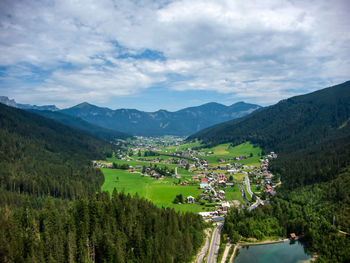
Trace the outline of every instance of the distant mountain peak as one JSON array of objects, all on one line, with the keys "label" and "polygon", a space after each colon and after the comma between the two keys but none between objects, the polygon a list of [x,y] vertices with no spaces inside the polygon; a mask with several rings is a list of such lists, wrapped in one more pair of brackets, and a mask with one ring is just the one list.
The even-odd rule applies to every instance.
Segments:
[{"label": "distant mountain peak", "polygon": [[210,102],[206,103],[199,106],[212,105],[216,106],[219,105],[223,105],[223,104],[215,102]]},{"label": "distant mountain peak", "polygon": [[91,104],[87,102],[83,102],[79,104],[78,104],[75,106],[73,107],[78,108],[82,108],[94,106],[95,108],[96,106]]},{"label": "distant mountain peak", "polygon": [[4,104],[8,106],[15,107],[17,107],[17,105],[14,99],[10,100],[12,99],[10,99],[6,96],[0,96],[0,103]]},{"label": "distant mountain peak", "polygon": [[8,106],[23,109],[29,109],[42,110],[57,111],[60,109],[53,105],[44,105],[40,106],[27,104],[23,104],[15,103],[17,102],[13,99],[10,99],[6,96],[0,96],[0,103],[4,104]]},{"label": "distant mountain peak", "polygon": [[243,101],[239,101],[237,102],[232,104],[231,106],[233,105],[237,105],[248,104]]}]

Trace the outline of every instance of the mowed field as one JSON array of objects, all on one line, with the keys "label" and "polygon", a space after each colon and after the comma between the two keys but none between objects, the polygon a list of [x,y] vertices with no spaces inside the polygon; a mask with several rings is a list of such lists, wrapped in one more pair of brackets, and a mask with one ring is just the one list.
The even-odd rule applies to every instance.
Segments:
[{"label": "mowed field", "polygon": [[249,142],[248,142],[232,147],[229,143],[217,145],[217,146],[203,150],[205,152],[213,152],[213,154],[205,157],[205,159],[207,159],[210,164],[214,164],[215,166],[218,162],[218,159],[225,159],[237,157],[244,155],[247,156],[253,155],[252,157],[242,160],[238,161],[234,161],[244,164],[249,165],[253,165],[257,166],[259,165],[259,161],[261,154],[261,148],[257,147],[253,147],[255,146]]},{"label": "mowed field", "polygon": [[[118,191],[123,191],[132,195],[136,194],[149,200],[159,207],[171,207],[178,211],[190,211],[196,213],[210,210],[210,208],[194,204],[173,204],[176,195],[182,194],[185,200],[189,195],[196,197],[204,191],[198,189],[198,185],[186,186],[174,184],[180,181],[177,179],[167,178],[158,180],[148,177],[142,177],[140,173],[131,173],[127,170],[111,169],[101,169],[105,177],[105,181],[102,187],[102,191],[107,191],[111,193],[115,187]],[[205,157],[211,166],[216,166],[220,158],[227,160],[242,155],[250,156],[251,152],[254,156],[244,160],[236,161],[229,161],[250,165],[259,165],[259,161],[261,153],[261,149],[252,145],[249,142],[233,147],[228,144],[222,144],[212,148],[203,149],[202,152],[214,152],[210,155]],[[226,189],[226,200],[238,200],[243,203],[239,188],[236,184],[235,187]],[[138,165],[149,165],[149,162],[135,161],[139,157],[133,156],[131,161],[124,161],[114,158],[108,158],[106,162],[115,162],[119,164],[127,164],[134,167]],[[186,180],[191,181],[193,173],[181,168],[176,171],[182,176],[180,180],[182,181]],[[166,148],[171,151],[184,150],[190,147],[200,146],[198,142],[185,144],[180,146]],[[233,176],[237,181],[241,182],[245,174],[236,173]],[[157,166],[167,166],[174,169],[178,166],[175,164],[166,165],[157,163]],[[225,173],[225,170],[216,170],[216,173]],[[160,158],[164,156],[156,156],[151,158]]]},{"label": "mowed field", "polygon": [[222,189],[226,191],[225,192],[226,200],[239,200],[243,205],[244,203],[243,198],[242,198],[239,186],[235,184],[234,187],[233,187]]},{"label": "mowed field", "polygon": [[140,196],[150,200],[156,205],[160,207],[172,207],[178,211],[189,211],[197,213],[198,212],[203,211],[203,207],[195,204],[174,204],[172,203],[176,195],[182,194],[184,198],[190,195],[197,197],[202,191],[196,186],[189,186],[175,185],[174,183],[178,181],[178,179],[161,179],[159,180],[148,177],[143,177],[138,173],[130,173],[129,171],[114,169],[109,169],[101,169],[105,176],[105,181],[102,187],[102,191],[107,191],[112,193],[114,188],[121,192],[129,193],[133,195],[137,193]]}]

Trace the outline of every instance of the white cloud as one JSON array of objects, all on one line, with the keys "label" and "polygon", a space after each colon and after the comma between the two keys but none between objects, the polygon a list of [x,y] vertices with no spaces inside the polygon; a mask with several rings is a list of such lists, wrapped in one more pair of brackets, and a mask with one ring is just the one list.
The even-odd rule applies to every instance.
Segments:
[{"label": "white cloud", "polygon": [[[312,90],[349,79],[350,67],[349,1],[296,1],[278,0],[234,1],[230,0],[214,1],[185,0],[179,1],[82,0],[22,1],[3,0],[0,4],[0,65],[6,66],[5,74],[0,77],[0,90],[14,89],[11,94],[20,94],[23,99],[36,96],[49,101],[68,104],[87,100],[103,102],[114,96],[126,96],[161,82],[168,88],[179,90],[212,90],[240,98],[250,98],[254,101],[268,104],[297,93],[297,89]],[[146,49],[158,51],[164,54],[165,60],[155,60],[133,57],[119,59],[118,54],[140,54]],[[33,83],[25,78],[31,74],[41,81]]]}]

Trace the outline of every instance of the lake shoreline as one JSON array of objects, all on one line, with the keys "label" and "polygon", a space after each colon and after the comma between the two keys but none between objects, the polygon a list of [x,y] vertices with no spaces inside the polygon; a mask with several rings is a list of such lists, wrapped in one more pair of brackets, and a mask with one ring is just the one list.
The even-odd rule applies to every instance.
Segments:
[{"label": "lake shoreline", "polygon": [[[229,262],[232,263],[234,262],[235,257],[238,250],[239,249],[245,246],[255,246],[271,244],[288,242],[289,241],[293,241],[293,239],[287,238],[283,239],[275,240],[268,240],[260,242],[254,242],[246,243],[244,242],[235,244],[235,246]],[[315,262],[318,256],[317,253],[312,253],[311,257],[310,262]],[[299,237],[296,239],[294,240],[299,240]],[[302,238],[301,236],[300,239]]]},{"label": "lake shoreline", "polygon": [[261,242],[249,243],[239,243],[235,244],[234,250],[231,257],[230,262],[231,263],[235,262],[234,261],[235,256],[238,249],[244,246],[250,246],[259,245],[270,244],[286,242],[290,240],[291,239],[280,239],[282,240],[271,241],[269,240]]}]

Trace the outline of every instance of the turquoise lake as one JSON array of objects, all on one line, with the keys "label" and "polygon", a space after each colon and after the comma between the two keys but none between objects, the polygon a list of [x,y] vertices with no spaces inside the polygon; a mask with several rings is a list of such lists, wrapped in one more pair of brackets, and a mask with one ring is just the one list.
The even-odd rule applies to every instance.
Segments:
[{"label": "turquoise lake", "polygon": [[294,263],[309,262],[312,257],[311,255],[300,241],[286,242],[261,245],[249,246],[245,246],[240,248],[236,257],[234,263],[289,263]]}]

